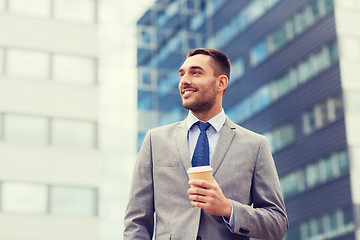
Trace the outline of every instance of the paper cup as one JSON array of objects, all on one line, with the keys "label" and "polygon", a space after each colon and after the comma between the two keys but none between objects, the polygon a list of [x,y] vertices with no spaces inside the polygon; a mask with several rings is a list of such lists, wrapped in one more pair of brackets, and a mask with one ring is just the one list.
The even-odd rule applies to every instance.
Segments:
[{"label": "paper cup", "polygon": [[212,173],[213,169],[209,166],[202,166],[198,167],[193,167],[189,168],[187,172],[190,180],[196,179],[200,179],[205,180],[211,182],[215,181],[214,180]]}]

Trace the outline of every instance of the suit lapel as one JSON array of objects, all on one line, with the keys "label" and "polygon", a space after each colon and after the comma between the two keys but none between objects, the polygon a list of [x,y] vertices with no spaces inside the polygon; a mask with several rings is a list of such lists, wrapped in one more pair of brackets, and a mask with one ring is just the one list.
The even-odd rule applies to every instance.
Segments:
[{"label": "suit lapel", "polygon": [[190,159],[190,155],[189,151],[187,135],[188,135],[188,131],[186,125],[186,120],[185,120],[181,122],[181,123],[178,127],[176,137],[176,141],[179,153],[184,166],[185,170],[188,170],[191,166]]},{"label": "suit lapel", "polygon": [[232,141],[235,134],[234,128],[235,130],[236,126],[227,116],[226,120],[221,132],[217,145],[215,149],[214,155],[211,162],[211,166],[213,169],[213,174],[214,176],[216,172],[224,158],[225,155]]},{"label": "suit lapel", "polygon": [[[221,132],[211,163],[211,166],[213,169],[214,176],[216,172],[224,158],[225,155],[232,141],[235,134],[234,130],[237,126],[226,116],[226,120]],[[176,135],[176,142],[182,163],[183,163],[185,170],[188,170],[191,166],[190,156],[187,135],[188,137],[188,131],[186,125],[186,119],[179,124]]]}]

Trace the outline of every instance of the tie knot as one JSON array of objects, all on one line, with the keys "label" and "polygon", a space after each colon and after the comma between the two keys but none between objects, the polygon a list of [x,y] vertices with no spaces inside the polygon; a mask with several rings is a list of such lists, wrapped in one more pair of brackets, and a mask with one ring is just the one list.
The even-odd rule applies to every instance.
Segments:
[{"label": "tie knot", "polygon": [[206,131],[211,125],[210,123],[206,122],[199,122],[201,121],[197,122],[197,124],[201,132]]}]

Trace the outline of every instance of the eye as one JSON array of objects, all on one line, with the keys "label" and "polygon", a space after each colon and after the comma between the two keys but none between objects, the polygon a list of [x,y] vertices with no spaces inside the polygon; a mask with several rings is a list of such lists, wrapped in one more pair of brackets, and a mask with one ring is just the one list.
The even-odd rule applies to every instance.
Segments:
[{"label": "eye", "polygon": [[198,71],[194,71],[193,70],[192,75],[199,75],[201,73]]}]

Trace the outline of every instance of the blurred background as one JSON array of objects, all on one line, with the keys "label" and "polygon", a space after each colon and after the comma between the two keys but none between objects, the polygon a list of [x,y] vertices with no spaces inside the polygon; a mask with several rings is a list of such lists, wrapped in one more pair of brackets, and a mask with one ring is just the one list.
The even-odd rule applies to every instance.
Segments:
[{"label": "blurred background", "polygon": [[182,107],[177,89],[179,68],[189,50],[199,47],[212,47],[223,50],[233,62],[229,86],[224,98],[224,110],[235,123],[267,136],[280,178],[290,224],[286,240],[360,239],[360,4],[360,0],[150,0],[0,0],[0,240],[122,240],[123,220],[133,165],[145,134],[148,129],[184,119],[187,113]]}]

